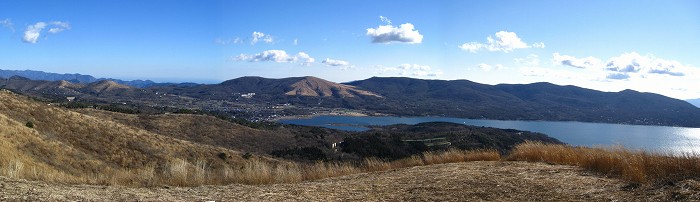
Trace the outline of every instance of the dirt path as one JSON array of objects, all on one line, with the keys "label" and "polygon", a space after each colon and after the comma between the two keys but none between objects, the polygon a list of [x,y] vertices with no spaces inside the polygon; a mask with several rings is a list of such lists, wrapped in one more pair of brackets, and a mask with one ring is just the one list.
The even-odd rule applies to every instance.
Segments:
[{"label": "dirt path", "polygon": [[462,163],[425,166],[382,172],[361,174],[295,184],[284,184],[253,186],[249,185],[207,186],[187,188],[130,188],[109,186],[61,185],[0,178],[0,200],[66,201],[209,201],[361,201],[499,201],[646,201],[650,200],[693,199],[700,200],[700,183],[693,181],[684,182],[667,189],[633,188],[620,180],[603,177],[583,171],[575,167],[521,162],[469,162]]}]

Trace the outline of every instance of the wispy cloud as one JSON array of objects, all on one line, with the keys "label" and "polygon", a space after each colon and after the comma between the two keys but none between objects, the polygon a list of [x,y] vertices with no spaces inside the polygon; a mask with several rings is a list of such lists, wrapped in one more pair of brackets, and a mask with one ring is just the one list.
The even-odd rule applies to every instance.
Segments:
[{"label": "wispy cloud", "polygon": [[326,65],[335,67],[339,67],[342,69],[346,69],[352,67],[349,62],[341,60],[336,60],[328,58],[325,59],[321,62]]},{"label": "wispy cloud", "polygon": [[13,22],[9,19],[5,19],[0,21],[0,25],[2,25],[4,27],[9,29],[13,32],[15,32],[14,26]]},{"label": "wispy cloud", "polygon": [[388,67],[379,65],[377,67],[379,71],[376,73],[381,74],[395,74],[401,76],[406,76],[429,77],[436,77],[441,75],[444,73],[438,69],[434,69],[428,65],[410,64],[403,64],[393,67]]},{"label": "wispy cloud", "polygon": [[376,28],[368,28],[366,34],[368,36],[372,39],[372,43],[380,43],[384,44],[395,43],[400,43],[417,44],[422,42],[423,36],[415,28],[413,24],[409,23],[405,23],[400,25],[401,26],[396,27],[391,24],[391,20],[381,15],[379,19],[387,25],[381,25]]},{"label": "wispy cloud", "polygon": [[48,32],[52,34],[55,34],[66,30],[71,28],[70,24],[66,22],[56,21],[52,22],[49,24],[55,26],[51,28],[50,28]]},{"label": "wispy cloud", "polygon": [[241,54],[232,58],[235,61],[259,62],[263,62],[270,61],[280,63],[292,63],[297,62],[301,65],[308,66],[315,62],[315,59],[311,57],[307,54],[303,52],[300,52],[295,55],[289,55],[286,51],[282,50],[267,50],[260,53],[254,54]]},{"label": "wispy cloud", "polygon": [[562,55],[557,52],[558,53],[553,53],[553,61],[555,64],[559,64],[578,68],[594,68],[598,67],[603,63],[600,59],[593,57],[577,58],[572,56],[566,55]]},{"label": "wispy cloud", "polygon": [[[607,77],[619,79],[624,77],[624,79],[629,78],[629,73],[644,74],[653,74],[675,76],[684,76],[693,70],[692,66],[685,65],[677,61],[658,58],[653,55],[641,55],[635,52],[625,53],[618,56],[612,57],[604,63],[600,59],[593,57],[577,58],[573,56],[565,55],[561,55],[558,53],[553,53],[553,60],[555,64],[557,64],[579,68],[601,70],[619,74],[613,74]],[[622,76],[620,73],[627,75],[627,77]]]},{"label": "wispy cloud", "polygon": [[484,71],[499,70],[504,69],[504,66],[500,64],[490,65],[491,64],[481,63],[477,65],[478,68]]},{"label": "wispy cloud", "polygon": [[514,61],[518,64],[524,66],[532,67],[536,67],[540,65],[540,60],[538,55],[534,54],[531,54],[523,58],[515,58]]},{"label": "wispy cloud", "polygon": [[345,66],[349,65],[349,62],[341,60],[335,60],[328,58],[327,58],[321,62],[323,63],[330,66]]},{"label": "wispy cloud", "polygon": [[267,43],[273,43],[274,41],[272,36],[261,32],[253,32],[252,34],[251,45],[254,45],[260,41]]},{"label": "wispy cloud", "polygon": [[56,34],[72,28],[68,22],[54,21],[49,23],[43,22],[38,22],[32,25],[30,25],[26,28],[22,39],[25,43],[29,43],[36,44],[39,40],[43,30],[46,28],[49,28],[48,33],[52,34]]},{"label": "wispy cloud", "polygon": [[465,43],[457,47],[463,50],[475,53],[483,49],[490,51],[501,51],[507,53],[517,49],[536,48],[544,48],[545,44],[542,42],[535,43],[531,45],[529,45],[520,38],[519,38],[515,32],[499,31],[493,36],[487,36],[487,43],[471,42]]},{"label": "wispy cloud", "polygon": [[386,17],[382,16],[379,16],[381,21],[387,24],[391,25],[392,23],[390,19]]},{"label": "wispy cloud", "polygon": [[242,43],[242,41],[239,37],[232,39],[228,39],[216,38],[214,41],[214,43],[222,45],[234,44],[238,44]]},{"label": "wispy cloud", "polygon": [[242,37],[244,38],[238,37],[226,39],[224,38],[218,38],[214,39],[214,43],[222,45],[237,44],[249,43],[250,45],[254,45],[260,43],[266,43],[271,44],[275,43],[275,38],[271,35],[261,32],[255,31],[251,33],[250,37]]},{"label": "wispy cloud", "polygon": [[549,68],[537,67],[520,67],[519,70],[521,74],[525,76],[540,77],[550,77],[564,79],[577,79],[592,80],[597,78],[595,76],[591,77],[590,75],[580,75],[570,71],[562,70],[557,70]]},{"label": "wispy cloud", "polygon": [[303,52],[299,52],[295,57],[297,57],[295,58],[301,62],[298,64],[305,66],[310,66],[314,61],[315,63],[315,59],[311,57],[307,54]]}]

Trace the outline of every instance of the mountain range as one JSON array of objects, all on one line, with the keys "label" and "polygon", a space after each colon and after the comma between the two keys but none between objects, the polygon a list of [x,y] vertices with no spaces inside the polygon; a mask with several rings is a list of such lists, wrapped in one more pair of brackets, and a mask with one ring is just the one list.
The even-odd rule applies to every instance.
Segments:
[{"label": "mountain range", "polygon": [[407,78],[374,78],[347,83],[351,85],[377,93],[386,97],[382,106],[374,109],[380,111],[389,111],[404,112],[400,115],[437,115],[473,118],[522,120],[543,120],[599,122],[651,125],[671,125],[700,127],[700,109],[684,101],[652,93],[644,93],[631,90],[626,90],[618,92],[604,92],[573,86],[561,86],[549,83],[513,84],[485,85],[465,80],[446,81],[442,80],[426,80]]},{"label": "mountain range", "polygon": [[237,108],[238,104],[248,106],[266,106],[280,104],[289,104],[305,108],[344,108],[404,116],[439,116],[484,119],[572,121],[696,127],[700,127],[700,109],[684,101],[652,93],[646,93],[629,90],[617,92],[605,92],[573,86],[563,86],[547,83],[486,85],[466,80],[427,80],[410,78],[374,77],[368,79],[344,83],[336,83],[313,77],[298,77],[275,79],[256,77],[243,77],[225,81],[219,84],[163,85],[154,85],[142,88],[124,85],[112,80],[102,80],[90,83],[76,83],[68,81],[39,81],[16,76],[6,79],[0,79],[0,87],[40,97],[65,100],[65,96],[74,96],[83,101],[98,100],[103,102],[124,103],[155,106],[157,102],[167,106],[184,107],[192,107],[199,103],[198,107],[216,111]]},{"label": "mountain range", "polygon": [[[136,87],[147,87],[157,85],[171,85],[175,83],[157,83],[150,80],[124,80],[108,78],[96,78],[90,75],[76,74],[62,74],[31,70],[4,70],[0,69],[0,78],[9,78],[13,76],[18,76],[28,78],[34,80],[58,81],[62,80],[67,81],[74,83],[78,83],[85,84],[105,80],[113,81],[120,84],[125,85]],[[182,83],[186,85],[195,83]]]}]

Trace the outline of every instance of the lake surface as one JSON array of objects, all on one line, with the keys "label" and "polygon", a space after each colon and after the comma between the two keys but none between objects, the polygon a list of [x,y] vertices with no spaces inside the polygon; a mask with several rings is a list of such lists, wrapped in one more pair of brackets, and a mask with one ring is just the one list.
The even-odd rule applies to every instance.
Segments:
[{"label": "lake surface", "polygon": [[646,126],[598,123],[539,121],[517,121],[483,120],[437,117],[364,117],[342,116],[319,116],[306,119],[291,119],[278,121],[282,123],[311,126],[318,126],[342,130],[357,131],[368,130],[364,126],[375,125],[414,124],[428,122],[448,122],[479,126],[530,131],[544,133],[568,144],[580,146],[611,146],[620,145],[630,149],[639,149],[647,151],[679,154],[693,152],[700,155],[700,128],[692,128],[657,126]]}]

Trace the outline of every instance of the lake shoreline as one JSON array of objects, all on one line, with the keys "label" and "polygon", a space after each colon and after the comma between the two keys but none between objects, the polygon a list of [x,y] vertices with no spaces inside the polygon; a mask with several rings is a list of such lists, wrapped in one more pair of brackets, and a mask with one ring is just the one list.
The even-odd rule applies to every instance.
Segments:
[{"label": "lake shoreline", "polygon": [[612,146],[621,145],[631,149],[638,149],[653,152],[679,153],[686,152],[700,152],[700,128],[691,128],[667,126],[632,125],[604,123],[596,123],[569,121],[539,121],[468,119],[443,117],[408,117],[386,116],[329,116],[317,115],[296,119],[287,119],[278,121],[279,123],[322,127],[351,131],[367,130],[371,126],[379,126],[399,124],[407,124],[412,125],[427,122],[448,122],[468,125],[490,127],[504,129],[512,129],[542,133],[560,140],[565,143],[576,146]]}]

